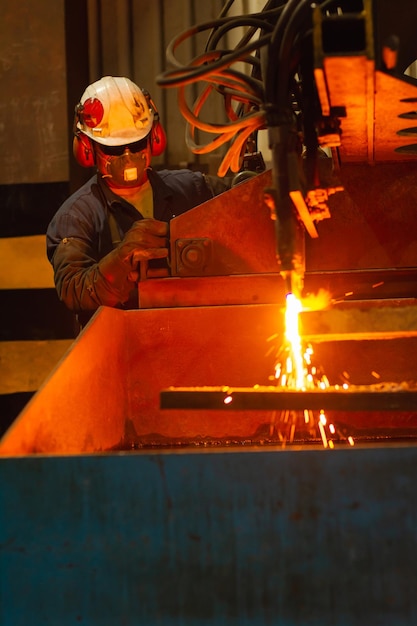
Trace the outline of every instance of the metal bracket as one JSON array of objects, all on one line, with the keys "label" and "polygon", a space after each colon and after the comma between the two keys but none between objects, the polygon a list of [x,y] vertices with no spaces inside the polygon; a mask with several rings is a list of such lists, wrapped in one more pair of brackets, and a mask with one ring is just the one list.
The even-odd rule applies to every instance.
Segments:
[{"label": "metal bracket", "polygon": [[196,239],[178,239],[175,243],[175,263],[176,271],[178,276],[200,276],[205,274],[206,268],[210,266],[212,255],[212,240],[208,238],[198,238]]}]

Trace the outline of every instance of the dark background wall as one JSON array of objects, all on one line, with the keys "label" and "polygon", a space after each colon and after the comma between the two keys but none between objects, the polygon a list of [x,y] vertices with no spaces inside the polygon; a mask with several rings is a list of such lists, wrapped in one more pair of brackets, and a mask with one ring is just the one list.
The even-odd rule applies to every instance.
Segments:
[{"label": "dark background wall", "polygon": [[[0,0],[0,83],[0,261],[10,274],[16,271],[16,263],[23,264],[30,276],[33,259],[29,241],[44,236],[48,223],[65,198],[91,175],[91,171],[82,169],[72,158],[72,127],[74,107],[88,84],[104,75],[125,75],[150,91],[158,107],[168,135],[168,147],[164,155],[156,160],[155,165],[171,167],[188,165],[206,169],[214,167],[209,157],[204,161],[189,152],[184,141],[185,123],[178,109],[175,91],[158,89],[155,77],[166,68],[165,49],[171,38],[194,24],[217,18],[223,4],[221,0],[206,2],[187,0],[22,0],[17,3]],[[23,342],[30,340],[39,354],[45,342],[75,337],[73,317],[58,300],[53,287],[33,289],[24,284],[9,289],[7,282],[0,285],[1,340],[0,376],[6,377],[16,350],[21,353]],[[12,393],[0,393],[0,434],[13,421],[35,390],[27,390],[22,383],[23,392],[18,386]],[[11,238],[25,238],[27,252],[12,261],[1,242]],[[185,62],[193,52],[187,42],[180,50]],[[29,345],[25,367],[30,367],[33,357]],[[214,121],[221,112],[213,111]]]}]

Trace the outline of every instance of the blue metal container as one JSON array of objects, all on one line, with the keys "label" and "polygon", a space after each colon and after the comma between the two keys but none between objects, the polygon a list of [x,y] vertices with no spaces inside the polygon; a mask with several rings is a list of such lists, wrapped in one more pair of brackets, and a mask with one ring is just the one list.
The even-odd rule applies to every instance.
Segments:
[{"label": "blue metal container", "polygon": [[295,451],[249,449],[195,452],[148,452],[74,456],[40,456],[0,459],[0,537],[1,573],[0,623],[4,626],[64,626],[163,625],[196,624],[308,626],[370,624],[404,626],[417,623],[417,495],[414,482],[417,471],[417,448],[401,447],[342,449],[336,453],[319,449]]}]

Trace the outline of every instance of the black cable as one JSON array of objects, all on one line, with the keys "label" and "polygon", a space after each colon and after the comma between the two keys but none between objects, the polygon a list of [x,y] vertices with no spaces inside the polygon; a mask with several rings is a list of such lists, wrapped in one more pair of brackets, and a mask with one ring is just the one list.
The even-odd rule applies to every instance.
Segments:
[{"label": "black cable", "polygon": [[286,104],[285,99],[288,92],[288,88],[291,64],[290,61],[291,54],[294,50],[294,38],[300,32],[297,28],[301,20],[300,16],[304,17],[304,12],[311,7],[310,0],[288,0],[274,31],[271,38],[271,42],[268,51],[268,62],[266,70],[265,83],[265,88],[266,100],[269,105],[275,105],[279,108],[285,108]]},{"label": "black cable", "polygon": [[[258,30],[262,31],[267,30],[273,33],[274,25],[266,21],[264,13],[262,16],[263,19],[259,19],[255,16],[260,14],[255,14],[251,16],[249,22],[249,16],[240,16],[237,18],[233,18],[227,23],[217,28],[211,39],[211,45],[206,49],[216,49],[219,42],[230,30],[244,26],[249,26],[251,27],[245,35],[243,35],[241,40],[236,47],[239,48],[247,44],[257,31]],[[274,16],[279,14],[282,11],[275,9],[267,13],[269,15]]]},{"label": "black cable", "polygon": [[[160,74],[155,80],[160,87],[176,87],[180,89],[182,112],[192,130],[187,130],[190,140],[194,134],[194,128],[202,128],[215,133],[217,125],[200,122],[199,115],[204,103],[214,90],[223,98],[231,129],[230,133],[224,130],[230,139],[233,128],[239,128],[233,140],[238,148],[246,135],[251,132],[255,135],[259,128],[285,123],[289,127],[294,124],[294,112],[304,106],[301,90],[297,88],[297,76],[303,64],[303,55],[308,53],[309,48],[306,42],[311,35],[311,0],[269,0],[262,11],[249,15],[225,16],[234,0],[228,0],[222,10],[219,18],[194,26],[182,32],[169,43],[165,56],[172,68]],[[204,53],[194,57],[185,65],[176,58],[176,49],[185,41],[207,30],[211,31],[206,44]],[[185,99],[185,88],[199,81],[205,82],[207,87],[195,101],[192,113]],[[247,28],[245,32],[233,49],[221,49],[220,42],[235,28]],[[230,67],[238,62],[251,66],[251,73],[239,71]],[[329,7],[334,0],[326,0],[322,4]],[[315,94],[309,94],[310,102]],[[257,110],[257,118],[252,117]],[[307,134],[311,137],[311,128]],[[298,121],[303,120],[299,114]]]},{"label": "black cable", "polygon": [[156,79],[157,84],[164,87],[171,87],[178,86],[187,82],[189,83],[198,78],[204,77],[214,70],[218,71],[229,66],[234,61],[243,61],[248,53],[268,44],[270,39],[269,35],[260,38],[255,42],[246,46],[242,49],[223,56],[217,61],[210,64],[199,67],[187,66],[177,70],[168,71],[158,76]]},{"label": "black cable", "polygon": [[[218,19],[209,21],[192,27],[182,32],[169,43],[166,52],[166,56],[168,63],[175,67],[186,67],[176,59],[174,52],[177,47],[185,40],[197,34],[209,29],[216,29],[225,26],[229,29],[244,26],[252,26],[258,29],[264,29],[266,24],[265,17],[268,17],[269,11],[266,16],[264,13],[256,13],[248,16],[246,15]],[[274,9],[272,15],[277,11]],[[269,30],[272,30],[272,26]],[[213,49],[211,46],[209,49]]]}]

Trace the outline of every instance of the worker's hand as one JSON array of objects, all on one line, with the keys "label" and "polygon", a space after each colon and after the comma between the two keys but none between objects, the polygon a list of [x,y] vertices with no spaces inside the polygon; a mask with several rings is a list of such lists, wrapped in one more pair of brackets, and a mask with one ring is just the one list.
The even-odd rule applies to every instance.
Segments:
[{"label": "worker's hand", "polygon": [[134,223],[117,249],[120,260],[124,263],[129,264],[131,270],[135,270],[140,261],[159,258],[166,258],[168,255],[167,239],[168,233],[168,224],[164,222],[153,219],[144,219]]},{"label": "worker's hand", "polygon": [[139,278],[139,262],[151,259],[164,258],[168,256],[168,224],[154,219],[144,219],[134,223],[118,247],[113,250],[98,262],[99,273],[105,278],[110,289],[120,295],[120,302],[124,301]]}]

